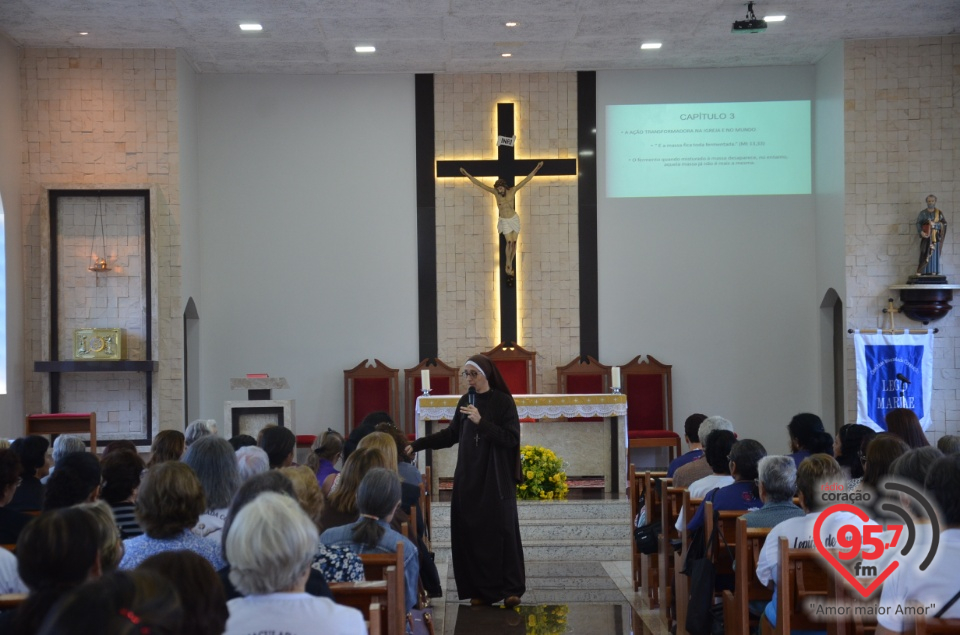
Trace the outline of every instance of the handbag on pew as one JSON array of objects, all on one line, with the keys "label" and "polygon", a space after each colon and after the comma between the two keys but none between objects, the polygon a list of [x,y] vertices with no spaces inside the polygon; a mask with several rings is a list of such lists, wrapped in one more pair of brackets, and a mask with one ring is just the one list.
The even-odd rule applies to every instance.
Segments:
[{"label": "handbag on pew", "polygon": [[659,541],[658,537],[662,532],[662,523],[657,521],[634,529],[634,537],[638,551],[643,554],[648,555],[652,555],[657,553],[659,549]]}]

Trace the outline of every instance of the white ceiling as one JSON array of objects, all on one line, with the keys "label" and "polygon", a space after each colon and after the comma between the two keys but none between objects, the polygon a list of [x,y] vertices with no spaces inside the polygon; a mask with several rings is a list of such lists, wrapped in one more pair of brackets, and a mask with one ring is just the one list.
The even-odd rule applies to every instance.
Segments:
[{"label": "white ceiling", "polygon": [[[773,0],[756,4],[757,16],[787,14],[786,22],[771,24],[766,34],[731,34],[731,22],[745,17],[745,3],[737,0],[323,0],[0,0],[0,30],[18,45],[30,47],[135,48],[181,48],[201,73],[523,72],[577,70],[815,64],[836,42],[847,39],[952,35],[960,32],[960,0]],[[261,34],[241,34],[239,22],[259,22],[265,27]],[[356,54],[353,49],[358,44],[376,45],[375,54]],[[640,51],[641,42],[662,41],[660,51]],[[518,20],[519,27],[505,28],[506,20]],[[504,51],[514,55],[507,60],[500,56]]]}]

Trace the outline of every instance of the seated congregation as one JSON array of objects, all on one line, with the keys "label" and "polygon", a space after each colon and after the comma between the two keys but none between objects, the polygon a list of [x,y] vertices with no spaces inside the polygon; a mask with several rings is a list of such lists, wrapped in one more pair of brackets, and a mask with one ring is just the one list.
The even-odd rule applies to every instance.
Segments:
[{"label": "seated congregation", "polygon": [[195,422],[183,433],[167,429],[157,434],[146,463],[130,442],[109,442],[98,459],[77,436],[57,436],[51,456],[47,438],[28,435],[0,448],[0,536],[0,633],[65,635],[74,633],[233,634],[268,632],[402,635],[409,610],[423,607],[428,595],[440,595],[439,576],[424,542],[420,476],[401,466],[407,441],[384,413],[372,413],[366,433],[355,438],[353,451],[337,471],[344,445],[343,437],[330,429],[318,438],[305,465],[295,465],[296,438],[288,428],[267,425],[256,439],[243,434],[228,441],[217,435],[214,422]]},{"label": "seated congregation", "polygon": [[[960,555],[960,501],[954,492],[960,480],[960,437],[946,435],[931,447],[914,412],[898,408],[886,416],[886,433],[856,424],[842,426],[835,438],[826,432],[818,416],[803,412],[788,423],[789,453],[771,456],[757,440],[737,438],[730,420],[691,414],[683,428],[689,451],[673,460],[665,472],[636,472],[632,465],[630,491],[635,527],[632,563],[634,588],[650,608],[658,608],[663,625],[674,633],[725,633],[729,635],[755,633],[960,633],[960,575],[954,563]],[[864,589],[878,580],[866,596],[843,579],[855,580]]]}]

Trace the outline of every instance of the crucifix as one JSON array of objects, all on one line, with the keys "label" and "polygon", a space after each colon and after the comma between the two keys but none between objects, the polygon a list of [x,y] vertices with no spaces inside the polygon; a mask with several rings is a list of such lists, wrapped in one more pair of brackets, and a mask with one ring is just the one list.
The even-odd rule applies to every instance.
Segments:
[{"label": "crucifix", "polygon": [[[437,177],[499,177],[505,191],[514,190],[515,176],[524,176],[528,178],[535,174],[543,176],[577,175],[577,159],[516,159],[514,151],[514,103],[497,103],[498,160],[451,160],[437,161]],[[516,240],[508,251],[507,235],[516,238],[519,231],[516,217],[500,219],[513,223],[513,227],[502,228],[499,239],[500,249],[500,262],[504,264],[500,269],[501,342],[513,342],[517,341],[517,309],[515,279],[515,265],[513,259]]]}]

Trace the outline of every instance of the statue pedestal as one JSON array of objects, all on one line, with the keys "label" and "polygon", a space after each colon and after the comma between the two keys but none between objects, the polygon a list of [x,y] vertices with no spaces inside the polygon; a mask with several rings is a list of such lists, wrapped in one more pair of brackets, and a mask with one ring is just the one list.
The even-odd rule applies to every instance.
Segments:
[{"label": "statue pedestal", "polygon": [[942,284],[929,284],[925,282],[933,278],[947,279],[943,276],[911,276],[911,280],[919,280],[924,282],[913,283],[902,285],[893,285],[889,288],[900,292],[900,298],[903,303],[899,310],[902,314],[911,319],[920,322],[925,325],[942,318],[948,314],[952,307],[949,303],[953,300],[953,290],[960,289],[960,285]]}]

